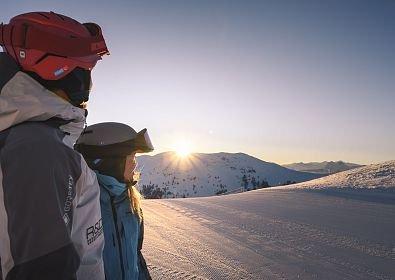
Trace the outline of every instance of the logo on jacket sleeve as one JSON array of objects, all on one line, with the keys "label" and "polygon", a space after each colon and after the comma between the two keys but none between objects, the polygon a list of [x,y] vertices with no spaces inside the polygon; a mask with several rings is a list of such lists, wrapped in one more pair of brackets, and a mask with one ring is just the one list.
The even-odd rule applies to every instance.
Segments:
[{"label": "logo on jacket sleeve", "polygon": [[86,233],[87,243],[89,245],[102,235],[103,231],[102,219],[99,220],[99,221],[94,224],[96,225],[91,226],[86,229]]},{"label": "logo on jacket sleeve", "polygon": [[63,217],[64,223],[68,226],[71,220],[70,216],[72,215],[72,205],[74,197],[74,188],[73,190],[74,184],[73,176],[69,175],[67,188],[67,192],[66,196],[63,210],[64,214]]}]

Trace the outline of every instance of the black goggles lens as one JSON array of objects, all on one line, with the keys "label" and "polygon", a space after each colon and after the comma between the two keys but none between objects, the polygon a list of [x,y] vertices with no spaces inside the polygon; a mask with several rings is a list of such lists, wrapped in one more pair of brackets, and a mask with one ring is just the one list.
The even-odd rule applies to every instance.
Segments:
[{"label": "black goggles lens", "polygon": [[84,23],[85,28],[89,31],[90,35],[95,37],[98,36],[102,35],[102,32],[100,26],[94,23]]}]

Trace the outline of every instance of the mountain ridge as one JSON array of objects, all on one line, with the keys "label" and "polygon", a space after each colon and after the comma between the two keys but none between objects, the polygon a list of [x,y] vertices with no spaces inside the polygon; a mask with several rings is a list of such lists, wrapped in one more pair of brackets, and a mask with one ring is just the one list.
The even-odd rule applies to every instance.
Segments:
[{"label": "mountain ridge", "polygon": [[288,187],[292,188],[317,189],[345,188],[358,189],[395,189],[395,160],[380,163],[368,165],[334,174],[306,182],[295,184]]},{"label": "mountain ridge", "polygon": [[144,194],[147,194],[147,190],[156,192],[164,197],[185,197],[208,196],[234,191],[238,189],[250,189],[295,183],[310,180],[320,177],[321,175],[291,170],[275,163],[267,162],[252,156],[245,153],[228,153],[224,152],[214,153],[194,153],[184,158],[179,157],[173,152],[165,152],[155,155],[144,155],[138,157],[139,168],[141,168],[140,189]]},{"label": "mountain ridge", "polygon": [[285,167],[293,170],[306,172],[318,174],[328,175],[364,166],[364,165],[346,162],[340,160],[338,161],[332,161],[314,162],[310,162],[306,163],[302,162],[287,164],[281,165]]}]

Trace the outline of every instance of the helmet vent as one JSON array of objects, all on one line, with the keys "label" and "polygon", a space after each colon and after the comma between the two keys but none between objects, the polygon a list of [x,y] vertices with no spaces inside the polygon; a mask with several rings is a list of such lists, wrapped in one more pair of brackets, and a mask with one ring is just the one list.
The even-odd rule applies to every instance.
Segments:
[{"label": "helmet vent", "polygon": [[42,13],[36,13],[43,17],[47,19],[48,19],[50,18],[46,15]]},{"label": "helmet vent", "polygon": [[67,58],[66,56],[63,56],[55,54],[48,53],[46,54],[36,61],[36,64],[38,64],[48,57],[52,56],[56,57],[60,57]]},{"label": "helmet vent", "polygon": [[62,20],[65,21],[65,18],[60,15],[56,13],[53,13]]}]

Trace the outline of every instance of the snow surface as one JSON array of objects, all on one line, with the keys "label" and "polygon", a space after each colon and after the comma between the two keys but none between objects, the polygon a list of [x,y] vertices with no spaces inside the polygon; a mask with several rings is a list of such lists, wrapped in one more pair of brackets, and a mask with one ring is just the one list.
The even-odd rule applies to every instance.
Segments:
[{"label": "snow surface", "polygon": [[395,279],[395,161],[368,166],[289,187],[280,187],[264,189],[237,194],[200,198],[149,200],[143,201],[143,205],[146,228],[143,252],[146,257],[149,268],[154,279],[380,279]]},{"label": "snow surface", "polygon": [[338,173],[306,182],[289,186],[291,188],[304,188],[317,189],[340,188],[362,189],[387,188],[395,188],[395,160],[382,163],[370,165]]},{"label": "snow surface", "polygon": [[288,181],[301,182],[317,178],[321,175],[300,172],[288,169],[274,163],[266,162],[242,153],[233,154],[229,153],[224,153],[204,154],[200,153],[192,154],[189,158],[182,159],[172,152],[168,152],[150,156],[138,156],[138,166],[142,168],[139,186],[148,185],[157,185],[158,188],[165,189],[168,193],[167,197],[194,197],[215,195],[218,191],[225,190],[230,191],[244,187],[243,176],[247,184],[246,188],[252,188],[264,180],[268,182],[271,186],[283,184]]},{"label": "snow surface", "polygon": [[[270,188],[238,194],[214,197],[158,200],[144,200],[143,205],[146,229],[143,251],[153,279],[395,279],[395,193],[388,189],[384,200],[375,189],[370,190],[370,194],[364,199],[351,195],[344,197],[330,195],[324,191]],[[353,190],[356,195],[360,190]]]}]

